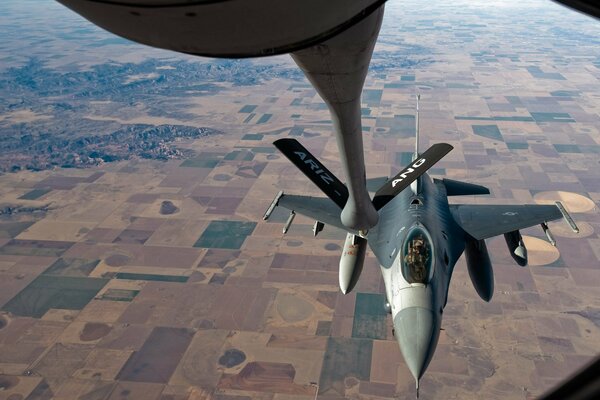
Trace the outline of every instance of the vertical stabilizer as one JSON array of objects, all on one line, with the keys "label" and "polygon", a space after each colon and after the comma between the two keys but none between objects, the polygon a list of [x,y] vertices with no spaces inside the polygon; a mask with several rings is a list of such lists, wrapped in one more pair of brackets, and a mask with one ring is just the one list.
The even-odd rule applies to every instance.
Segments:
[{"label": "vertical stabilizer", "polygon": [[415,139],[415,152],[413,156],[413,161],[417,159],[419,156],[419,106],[420,94],[416,94],[416,106],[415,127],[416,134]]},{"label": "vertical stabilizer", "polygon": [[[415,127],[415,151],[412,158],[413,162],[419,159],[420,156],[419,151],[419,106],[420,94],[416,94],[416,104]],[[412,182],[410,186],[412,191],[414,195],[418,195],[420,191],[420,178],[418,178],[413,182]]]}]

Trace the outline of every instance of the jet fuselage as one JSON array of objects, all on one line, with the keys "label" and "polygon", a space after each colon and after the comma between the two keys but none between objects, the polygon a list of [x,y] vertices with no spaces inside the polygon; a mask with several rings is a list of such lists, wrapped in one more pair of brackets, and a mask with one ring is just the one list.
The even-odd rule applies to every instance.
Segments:
[{"label": "jet fuselage", "polygon": [[454,221],[449,210],[447,196],[443,185],[434,183],[425,173],[411,189],[403,191],[381,210],[378,225],[369,232],[369,245],[379,261],[386,289],[386,294],[393,319],[394,333],[408,367],[417,381],[421,378],[433,355],[439,338],[442,316],[448,293],[448,288],[454,265],[465,248],[464,233]]}]

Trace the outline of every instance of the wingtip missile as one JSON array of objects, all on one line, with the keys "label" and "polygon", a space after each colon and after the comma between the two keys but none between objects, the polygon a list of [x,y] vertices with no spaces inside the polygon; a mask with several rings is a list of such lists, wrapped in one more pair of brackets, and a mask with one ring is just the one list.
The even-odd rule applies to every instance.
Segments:
[{"label": "wingtip missile", "polygon": [[563,216],[563,217],[568,224],[575,233],[579,233],[579,229],[569,213],[564,206],[560,201],[556,201],[555,204],[560,211]]},{"label": "wingtip missile", "polygon": [[283,234],[286,234],[290,227],[295,217],[295,211],[292,210],[282,230]]},{"label": "wingtip missile", "polygon": [[263,217],[263,220],[268,220],[275,208],[277,206],[280,199],[284,194],[284,192],[280,190],[266,211]]}]

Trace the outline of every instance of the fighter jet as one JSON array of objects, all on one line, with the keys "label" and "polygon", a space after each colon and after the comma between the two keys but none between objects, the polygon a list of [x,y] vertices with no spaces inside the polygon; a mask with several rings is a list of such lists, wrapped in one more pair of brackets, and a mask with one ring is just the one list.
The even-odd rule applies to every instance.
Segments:
[{"label": "fighter jet", "polygon": [[546,223],[563,217],[576,233],[578,228],[562,204],[558,202],[554,205],[477,205],[448,203],[449,196],[490,194],[489,189],[483,186],[449,179],[431,179],[426,171],[453,149],[446,143],[437,143],[423,153],[418,152],[418,109],[417,105],[415,152],[411,164],[389,180],[373,195],[372,203],[378,214],[378,223],[367,232],[348,229],[341,221],[341,214],[349,193],[343,183],[295,139],[287,138],[277,140],[274,145],[328,196],[310,197],[279,192],[263,217],[266,221],[278,205],[292,211],[283,229],[285,234],[297,212],[316,220],[313,230],[315,237],[326,224],[345,230],[347,234],[339,266],[339,288],[345,295],[353,289],[359,280],[368,246],[378,260],[385,285],[387,303],[383,306],[392,315],[394,334],[406,363],[415,379],[418,397],[419,382],[433,357],[439,337],[450,281],[455,264],[464,252],[471,282],[479,296],[489,303],[494,291],[493,271],[485,240],[495,236],[504,235],[511,257],[521,266],[527,266],[527,250],[519,230],[537,225],[541,226],[551,244],[556,243]]}]

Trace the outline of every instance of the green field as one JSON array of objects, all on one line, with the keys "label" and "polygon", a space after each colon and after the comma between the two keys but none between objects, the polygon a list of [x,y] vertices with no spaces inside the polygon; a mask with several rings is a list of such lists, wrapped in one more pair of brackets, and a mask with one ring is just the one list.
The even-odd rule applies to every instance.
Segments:
[{"label": "green field", "polygon": [[14,238],[20,234],[20,233],[28,228],[35,223],[32,221],[27,221],[25,222],[8,222],[0,223],[0,239],[5,238]]},{"label": "green field", "polygon": [[473,132],[477,135],[483,137],[499,141],[503,141],[502,135],[497,125],[472,125]]},{"label": "green field", "polygon": [[104,292],[100,298],[101,300],[120,301],[130,302],[135,298],[140,291],[139,290],[117,289],[109,289]]},{"label": "green field", "polygon": [[39,189],[34,189],[26,193],[20,197],[19,198],[19,199],[26,200],[36,200],[41,197],[48,193],[53,189],[50,188],[37,188]]},{"label": "green field", "polygon": [[46,275],[64,276],[83,277],[88,276],[101,260],[93,260],[70,258],[60,258],[51,265],[44,273]]},{"label": "green field", "polygon": [[209,248],[240,249],[246,238],[248,236],[253,232],[256,226],[256,222],[226,221],[212,221],[194,245],[194,247]]},{"label": "green field", "polygon": [[60,309],[79,310],[83,309],[106,284],[108,279],[61,276],[40,275],[7,303],[1,310],[10,312],[15,315],[28,317],[41,318],[50,308]]},{"label": "green field", "polygon": [[385,299],[385,295],[372,293],[357,293],[352,333],[352,338],[386,339],[387,333],[387,314],[384,308]]},{"label": "green field", "polygon": [[186,282],[189,278],[188,276],[174,275],[176,276],[170,275],[151,274],[129,273],[122,273],[120,272],[115,275],[116,279],[133,280],[157,281],[170,282]]},{"label": "green field", "polygon": [[360,380],[368,381],[370,377],[372,350],[373,345],[371,340],[334,337],[330,337],[327,342],[327,346],[319,381],[319,394],[331,394],[344,395],[345,391],[345,379],[349,376],[353,376]]}]

